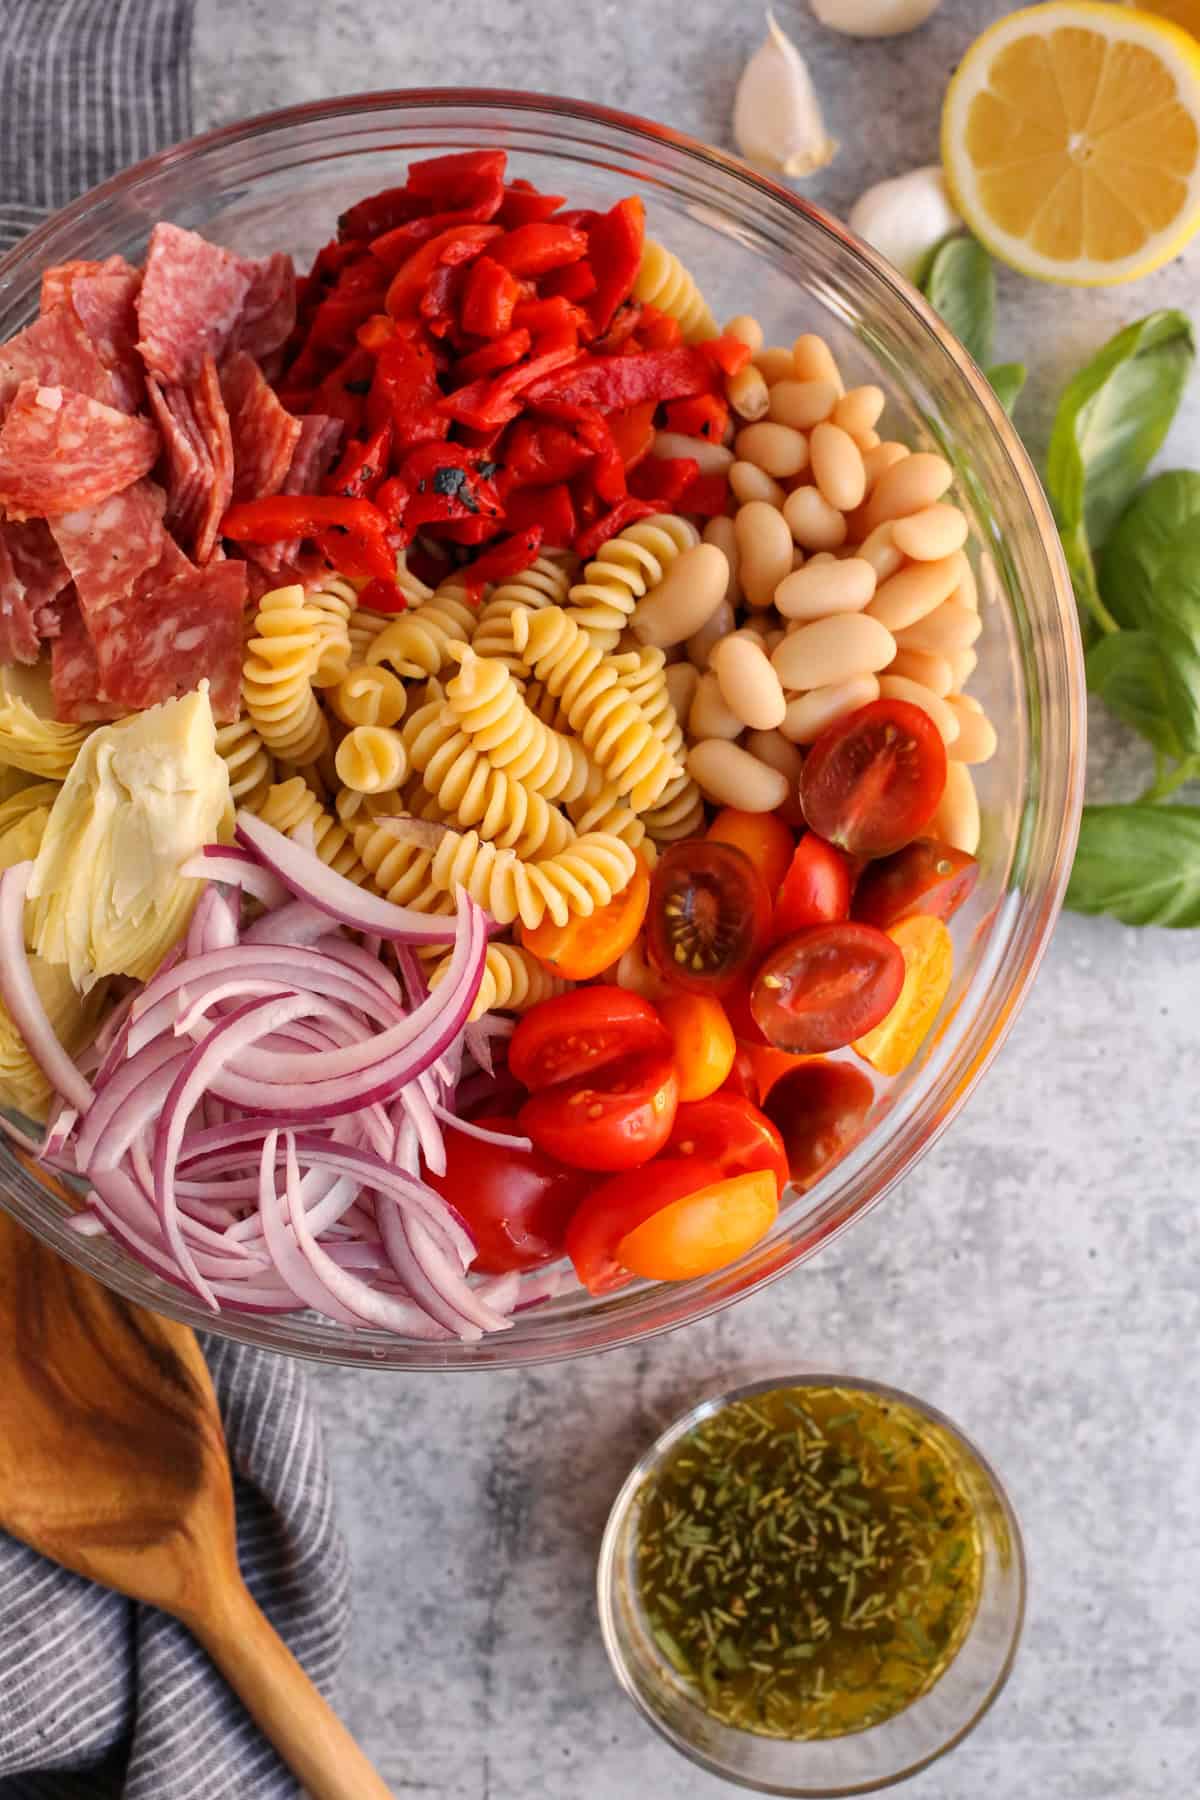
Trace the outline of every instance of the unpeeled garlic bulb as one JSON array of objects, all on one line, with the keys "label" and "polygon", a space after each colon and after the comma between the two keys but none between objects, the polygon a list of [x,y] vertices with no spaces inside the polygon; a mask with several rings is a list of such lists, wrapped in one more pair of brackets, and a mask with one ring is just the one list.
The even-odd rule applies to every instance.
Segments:
[{"label": "unpeeled garlic bulb", "polygon": [[940,4],[940,0],[811,0],[813,12],[823,24],[843,34],[861,38],[887,37],[904,34],[917,28],[927,20]]},{"label": "unpeeled garlic bulb", "polygon": [[852,230],[874,247],[910,280],[914,280],[927,254],[947,235],[962,228],[963,222],[951,203],[942,170],[938,165],[925,165],[899,177],[883,181],[868,189],[855,203],[847,222]]},{"label": "unpeeled garlic bulb", "polygon": [[794,177],[807,176],[829,163],[838,147],[826,132],[817,96],[805,60],[768,11],[768,37],[747,63],[738,86],[733,113],[733,135],[743,157],[768,171]]}]

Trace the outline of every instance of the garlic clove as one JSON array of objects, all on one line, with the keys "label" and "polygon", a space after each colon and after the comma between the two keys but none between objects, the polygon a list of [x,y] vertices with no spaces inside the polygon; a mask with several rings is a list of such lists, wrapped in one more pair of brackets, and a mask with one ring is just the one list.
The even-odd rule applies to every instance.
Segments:
[{"label": "garlic clove", "polygon": [[861,38],[881,38],[904,34],[922,25],[936,9],[941,0],[811,0],[813,12],[824,25],[843,34]]},{"label": "garlic clove", "polygon": [[944,237],[963,228],[963,221],[951,203],[941,166],[927,165],[870,187],[856,202],[848,217],[848,226],[883,255],[908,279],[915,280],[927,255]]},{"label": "garlic clove", "polygon": [[779,27],[771,11],[767,11],[768,38],[748,61],[737,88],[733,117],[733,134],[740,153],[749,161],[769,171],[799,178],[813,173],[832,161],[838,147],[826,132],[818,99],[806,63],[796,47]]}]

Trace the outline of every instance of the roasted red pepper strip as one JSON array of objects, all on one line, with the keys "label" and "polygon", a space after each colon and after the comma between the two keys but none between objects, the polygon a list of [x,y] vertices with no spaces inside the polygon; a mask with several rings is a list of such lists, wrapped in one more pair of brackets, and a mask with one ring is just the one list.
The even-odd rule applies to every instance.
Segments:
[{"label": "roasted red pepper strip", "polygon": [[506,423],[517,416],[522,406],[521,396],[527,388],[574,361],[578,353],[574,345],[564,345],[545,352],[490,381],[476,381],[446,396],[441,403],[441,409],[446,416],[480,430]]},{"label": "roasted red pepper strip", "polygon": [[356,339],[359,346],[376,355],[396,336],[396,322],[384,313],[375,313],[359,326],[356,333]]},{"label": "roasted red pepper strip", "polygon": [[371,611],[388,614],[399,613],[407,609],[407,600],[402,590],[393,582],[386,582],[378,578],[372,578],[358,594],[358,605]]},{"label": "roasted red pepper strip", "polygon": [[536,407],[544,401],[569,403],[607,411],[626,408],[650,400],[660,402],[712,391],[716,379],[713,364],[696,348],[681,346],[672,349],[639,351],[625,356],[590,359],[563,376],[553,376],[529,388],[529,402]]},{"label": "roasted red pepper strip", "polygon": [[405,336],[398,335],[379,352],[367,404],[367,419],[370,430],[377,430],[386,420],[391,422],[395,452],[399,455],[418,444],[444,438],[447,434],[447,422],[438,408],[440,393],[433,358],[427,346]]},{"label": "roasted red pepper strip", "polygon": [[387,521],[382,512],[368,500],[314,495],[280,495],[234,505],[221,521],[220,534],[240,543],[269,544],[296,538],[313,538],[336,568],[348,575],[374,577],[395,583],[395,558],[387,543]]},{"label": "roasted red pepper strip", "polygon": [[574,548],[581,558],[586,559],[594,556],[602,544],[639,519],[652,515],[659,509],[651,503],[630,497],[623,500],[615,507],[595,520],[576,540]]},{"label": "roasted red pepper strip", "polygon": [[426,523],[477,520],[488,524],[502,521],[503,509],[492,480],[481,472],[479,455],[462,445],[430,444],[419,447],[405,458],[400,473],[411,494],[404,516],[405,529],[408,533]]},{"label": "roasted red pepper strip", "polygon": [[569,488],[564,481],[547,487],[524,487],[507,496],[505,522],[508,527],[518,531],[541,526],[544,544],[559,548],[569,548],[574,541],[578,528],[577,516]]},{"label": "roasted red pepper strip", "polygon": [[701,438],[710,442],[721,443],[729,420],[729,409],[724,400],[713,393],[670,402],[666,408],[665,429],[685,436]]},{"label": "roasted red pepper strip", "polygon": [[509,230],[528,223],[541,222],[556,213],[564,205],[565,196],[540,193],[529,181],[519,178],[504,188],[504,196],[496,218]]},{"label": "roasted red pepper strip", "polygon": [[669,315],[661,312],[649,305],[644,304],[637,335],[640,345],[646,349],[667,349],[681,344],[682,334],[679,322]]},{"label": "roasted red pepper strip", "polygon": [[626,301],[619,306],[607,331],[593,338],[588,347],[594,355],[612,355],[623,352],[630,353],[638,348],[635,338],[641,318],[641,303],[634,301]]},{"label": "roasted red pepper strip", "polygon": [[725,376],[735,375],[749,363],[752,353],[750,347],[740,339],[730,336],[719,336],[705,341],[696,347],[712,361],[715,367]]},{"label": "roasted red pepper strip", "polygon": [[655,435],[654,418],[658,403],[649,401],[608,415],[608,426],[627,470],[635,466],[651,450]]},{"label": "roasted red pepper strip", "polygon": [[577,261],[587,253],[588,239],[584,232],[556,220],[522,225],[507,232],[495,242],[490,253],[516,276],[538,276],[548,271]]},{"label": "roasted red pepper strip", "polygon": [[508,332],[513,323],[513,311],[521,294],[516,276],[485,253],[471,267],[463,295],[460,320],[463,330],[478,336],[494,338]]},{"label": "roasted red pepper strip", "polygon": [[411,222],[372,241],[369,247],[371,256],[383,272],[393,277],[404,264],[408,258],[433,238],[453,229],[480,222],[473,211],[469,210],[440,212]]},{"label": "roasted red pepper strip", "polygon": [[499,540],[465,570],[468,587],[476,596],[486,584],[506,581],[529,567],[538,555],[543,541],[542,526],[534,526]]},{"label": "roasted red pepper strip", "polygon": [[420,298],[418,311],[429,332],[437,338],[447,338],[455,327],[469,270],[465,266],[443,265],[433,271]]},{"label": "roasted red pepper strip", "polygon": [[681,498],[678,510],[706,517],[720,516],[726,513],[730,498],[729,484],[724,471],[705,475],[698,475]]},{"label": "roasted red pepper strip", "polygon": [[338,232],[342,247],[349,242],[373,239],[405,223],[432,211],[432,204],[427,196],[416,194],[406,186],[384,190],[357,203],[338,218]]},{"label": "roasted red pepper strip", "polygon": [[529,351],[532,339],[528,329],[510,331],[459,358],[454,365],[455,378],[469,382],[511,366]]},{"label": "roasted red pepper strip", "polygon": [[581,327],[590,334],[590,321],[586,312],[561,296],[521,300],[516,306],[512,318],[514,326],[526,328],[536,335],[552,332],[580,331]]},{"label": "roasted red pepper strip", "polygon": [[386,472],[392,432],[392,426],[389,418],[367,441],[352,441],[348,446],[337,468],[328,475],[323,484],[324,493],[345,498],[369,497]]},{"label": "roasted red pepper strip", "polygon": [[575,302],[587,300],[597,289],[597,280],[589,262],[582,260],[548,272],[539,283],[541,295],[546,298],[559,297]]},{"label": "roasted red pepper strip", "polygon": [[411,255],[393,279],[387,290],[385,309],[393,318],[416,311],[423,293],[436,268],[443,265],[458,265],[480,254],[484,245],[501,234],[499,227],[487,224],[474,224],[455,227],[436,236]]},{"label": "roasted red pepper strip", "polygon": [[699,475],[699,465],[693,457],[663,458],[648,455],[630,474],[628,490],[638,498],[656,502],[661,510],[672,510],[678,506],[683,495],[688,491]]},{"label": "roasted red pepper strip", "polygon": [[355,347],[317,386],[313,395],[312,410],[338,418],[344,423],[348,437],[361,435],[366,412],[366,406],[375,367],[375,359],[365,350]]},{"label": "roasted red pepper strip", "polygon": [[597,412],[583,416],[576,428],[580,441],[588,445],[593,453],[591,476],[593,488],[601,500],[608,506],[614,506],[626,495],[627,489],[624,461],[604,417]]},{"label": "roasted red pepper strip", "polygon": [[513,487],[546,486],[571,479],[591,464],[594,447],[580,435],[576,424],[564,425],[555,422],[521,418],[514,423],[505,442],[502,460],[504,470]]},{"label": "roasted red pepper strip", "polygon": [[441,210],[490,207],[490,211],[477,216],[489,219],[503,201],[507,154],[502,149],[448,153],[410,163],[406,188],[411,195],[431,198]]},{"label": "roasted red pepper strip", "polygon": [[589,263],[596,277],[597,288],[589,303],[589,310],[595,330],[600,334],[607,330],[619,306],[629,298],[641,263],[645,229],[645,207],[640,197],[632,196],[619,202],[606,213],[598,215],[587,231]]}]

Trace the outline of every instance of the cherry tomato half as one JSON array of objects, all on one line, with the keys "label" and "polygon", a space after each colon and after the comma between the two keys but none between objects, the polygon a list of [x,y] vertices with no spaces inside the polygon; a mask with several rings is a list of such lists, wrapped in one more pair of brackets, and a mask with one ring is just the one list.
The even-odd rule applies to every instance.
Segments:
[{"label": "cherry tomato half", "polygon": [[771,906],[765,883],[744,852],[732,845],[708,839],[688,839],[670,846],[662,855],[653,876],[647,922],[647,941],[651,960],[667,981],[676,986],[721,995],[748,969],[766,941]]},{"label": "cherry tomato half", "polygon": [[751,1008],[762,1032],[776,1047],[796,1053],[822,1053],[846,1046],[881,1022],[900,995],[905,973],[904,955],[889,937],[870,926],[847,921],[804,930],[776,947],[760,967],[751,992]]},{"label": "cherry tomato half", "polygon": [[922,838],[893,855],[868,866],[854,894],[853,916],[884,930],[908,916],[925,915],[948,920],[972,893],[979,875],[979,865],[975,858],[935,839]]},{"label": "cherry tomato half", "polygon": [[[425,1171],[424,1179],[462,1214],[477,1245],[474,1269],[488,1273],[532,1269],[561,1255],[568,1223],[590,1187],[589,1175],[555,1161],[538,1150],[507,1149],[475,1138],[457,1129],[446,1130],[447,1169],[442,1176]],[[523,1135],[516,1120],[502,1115],[484,1115],[475,1122],[491,1131],[512,1136]]]},{"label": "cherry tomato half", "polygon": [[791,863],[795,842],[793,833],[776,813],[751,813],[728,807],[719,811],[707,831],[708,839],[731,844],[743,851],[762,877],[771,896],[777,893]]},{"label": "cherry tomato half", "polygon": [[530,1091],[537,1091],[596,1071],[608,1063],[644,1051],[670,1053],[670,1038],[656,1010],[645,998],[612,985],[598,985],[558,995],[542,1002],[523,1015],[509,1043],[508,1071]]},{"label": "cherry tomato half", "polygon": [[894,853],[919,834],[935,813],[945,787],[947,764],[945,746],[934,722],[923,710],[903,700],[878,699],[830,726],[809,749],[800,778],[800,796],[808,824],[824,838],[854,855],[882,856]]},{"label": "cherry tomato half", "polygon": [[668,1140],[678,1107],[679,1082],[669,1050],[666,1054],[649,1052],[628,1056],[534,1093],[517,1116],[520,1128],[548,1155],[576,1168],[613,1171],[635,1168],[653,1158]]},{"label": "cherry tomato half", "polygon": [[720,1001],[707,994],[677,991],[661,1002],[659,1010],[673,1041],[675,1063],[679,1078],[681,1102],[700,1101],[718,1090],[729,1075],[735,1056],[734,1033]]},{"label": "cherry tomato half", "polygon": [[925,914],[904,919],[888,929],[887,936],[900,948],[905,966],[905,977],[900,997],[880,1024],[854,1041],[853,1049],[882,1074],[893,1076],[901,1073],[915,1057],[932,1026],[948,993],[953,973],[953,943],[945,922]]},{"label": "cherry tomato half", "polygon": [[618,1262],[635,1274],[655,1280],[685,1280],[730,1265],[762,1239],[779,1214],[775,1182],[768,1171],[737,1175],[671,1202],[647,1219],[619,1242],[615,1252]]},{"label": "cherry tomato half", "polygon": [[786,1148],[790,1177],[801,1189],[808,1189],[858,1138],[875,1097],[870,1079],[848,1063],[816,1059],[800,1062],[774,1085],[764,1110],[779,1130]]},{"label": "cherry tomato half", "polygon": [[848,918],[853,884],[851,866],[846,856],[810,830],[800,839],[777,894],[772,924],[772,937],[778,940],[809,926],[833,922]]},{"label": "cherry tomato half", "polygon": [[538,928],[522,931],[522,944],[556,975],[575,981],[586,981],[605,971],[637,940],[646,912],[650,891],[650,873],[644,859],[635,853],[636,869],[627,886],[608,903],[586,916],[572,913],[564,926],[556,925],[548,916]]},{"label": "cherry tomato half", "polygon": [[703,1163],[716,1163],[726,1177],[766,1169],[774,1175],[780,1194],[788,1178],[788,1163],[783,1139],[771,1120],[748,1099],[728,1092],[716,1093],[705,1100],[679,1106],[666,1151],[670,1157],[693,1156]]},{"label": "cherry tomato half", "polygon": [[719,1184],[724,1178],[720,1167],[693,1159],[663,1158],[642,1169],[599,1184],[584,1199],[566,1229],[565,1248],[581,1281],[592,1294],[608,1293],[628,1283],[630,1272],[617,1261],[616,1247],[644,1221],[674,1201]]}]

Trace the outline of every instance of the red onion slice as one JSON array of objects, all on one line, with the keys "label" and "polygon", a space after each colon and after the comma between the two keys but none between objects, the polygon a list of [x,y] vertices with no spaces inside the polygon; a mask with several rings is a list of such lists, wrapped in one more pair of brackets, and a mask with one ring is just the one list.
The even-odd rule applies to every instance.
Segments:
[{"label": "red onion slice", "polygon": [[316,942],[331,931],[329,915],[305,901],[288,899],[285,904],[268,913],[248,927],[243,936],[243,941],[252,943],[305,946]]},{"label": "red onion slice", "polygon": [[225,883],[241,889],[270,909],[281,906],[288,901],[288,891],[285,885],[256,858],[233,846],[208,845],[181,865],[180,874],[189,878]]},{"label": "red onion slice", "polygon": [[[527,1137],[493,1131],[466,1119],[461,1118],[439,1103],[432,1103],[432,1110],[440,1121],[446,1126],[478,1140],[504,1149],[524,1152],[533,1151],[533,1141]],[[443,1169],[433,1171],[439,1174],[445,1173]]]},{"label": "red onion slice", "polygon": [[55,1090],[79,1111],[85,1111],[95,1097],[92,1089],[58,1039],[32,980],[24,938],[25,898],[34,863],[27,861],[10,867],[0,875],[0,997],[32,1057]]},{"label": "red onion slice", "polygon": [[271,1130],[264,1139],[260,1162],[258,1217],[266,1244],[278,1275],[295,1295],[299,1304],[311,1306],[337,1322],[358,1330],[359,1318],[344,1306],[327,1284],[318,1278],[306,1256],[298,1249],[298,1240],[288,1228],[288,1215],[305,1211],[298,1180],[293,1194],[291,1175],[294,1159],[293,1140],[288,1137],[288,1199],[286,1208],[278,1189],[276,1169],[278,1133]]}]

